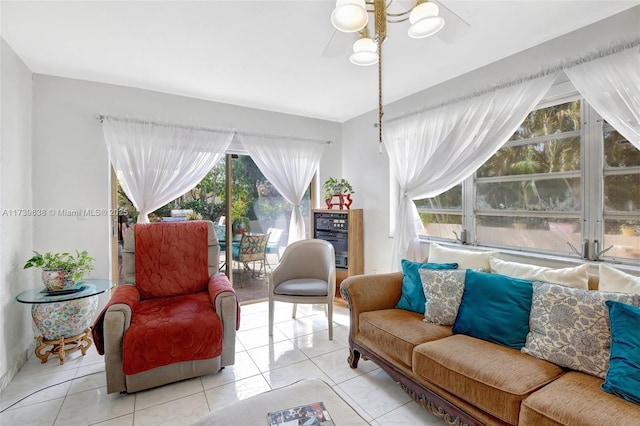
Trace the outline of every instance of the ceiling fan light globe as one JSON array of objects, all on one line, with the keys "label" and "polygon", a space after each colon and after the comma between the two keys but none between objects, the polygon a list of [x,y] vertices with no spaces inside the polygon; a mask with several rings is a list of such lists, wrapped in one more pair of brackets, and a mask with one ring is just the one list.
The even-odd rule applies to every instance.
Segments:
[{"label": "ceiling fan light globe", "polygon": [[413,24],[425,18],[430,17],[434,17],[439,16],[439,8],[437,4],[430,2],[425,2],[414,7],[410,14],[409,19],[410,23]]},{"label": "ceiling fan light globe", "polygon": [[378,61],[378,56],[375,52],[367,51],[354,52],[350,57],[350,62],[356,65],[362,66],[366,66],[375,65]]},{"label": "ceiling fan light globe", "polygon": [[343,32],[355,32],[359,31],[367,25],[368,21],[368,14],[366,9],[365,0],[336,0],[336,6],[331,15],[331,22],[336,29]]},{"label": "ceiling fan light globe", "polygon": [[359,38],[353,45],[353,53],[364,52],[369,52],[376,53],[377,49],[376,43],[370,38]]},{"label": "ceiling fan light globe", "polygon": [[414,38],[424,38],[435,34],[443,28],[445,23],[444,19],[438,16],[434,16],[430,17],[426,17],[412,24],[408,31],[409,37]]}]

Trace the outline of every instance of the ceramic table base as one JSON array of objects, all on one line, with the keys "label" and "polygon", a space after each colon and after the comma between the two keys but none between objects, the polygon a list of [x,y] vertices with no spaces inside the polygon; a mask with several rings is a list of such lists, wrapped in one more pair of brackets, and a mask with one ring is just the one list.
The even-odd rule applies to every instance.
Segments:
[{"label": "ceramic table base", "polygon": [[[63,364],[65,354],[81,349],[83,356],[92,342],[88,335],[90,331],[89,327],[94,317],[98,302],[98,296],[93,296],[88,298],[52,303],[33,304],[31,311],[34,324],[42,336],[37,338],[40,344],[35,353],[43,363],[47,362],[49,355],[54,354],[59,356],[61,365]],[[43,349],[50,344],[53,348],[43,353]]]}]

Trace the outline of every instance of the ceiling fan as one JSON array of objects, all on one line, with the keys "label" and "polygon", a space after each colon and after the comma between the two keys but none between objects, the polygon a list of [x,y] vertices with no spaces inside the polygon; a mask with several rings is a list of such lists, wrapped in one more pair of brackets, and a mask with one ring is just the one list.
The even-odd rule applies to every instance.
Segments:
[{"label": "ceiling fan", "polygon": [[[445,24],[442,29],[434,35],[445,43],[450,45],[455,43],[466,35],[471,27],[466,21],[450,9],[444,5],[441,1],[429,0],[428,3],[436,4],[439,8],[439,16],[444,20]],[[370,30],[366,27],[360,31],[354,32],[345,32],[335,29],[327,43],[322,53],[323,57],[337,57],[342,56],[347,53],[356,41],[364,36],[364,32]],[[390,0],[385,0],[386,20],[389,23],[399,23],[409,20],[409,12],[424,1]],[[367,7],[367,12],[375,15],[373,0],[367,0],[365,3]],[[369,26],[374,21],[369,20]],[[371,33],[376,33],[372,29]]]},{"label": "ceiling fan", "polygon": [[[336,6],[331,15],[331,23],[336,29],[323,52],[323,56],[342,56],[351,44],[354,52],[350,55],[350,63],[361,66],[377,65],[378,83],[378,121],[376,125],[378,129],[378,151],[382,154],[383,136],[382,126],[384,117],[382,89],[382,57],[383,43],[387,37],[387,24],[394,24],[409,21],[408,36],[412,38],[422,38],[437,34],[446,43],[452,43],[464,36],[470,28],[469,24],[441,3],[434,0],[336,0]],[[369,14],[373,14],[373,19],[369,20]],[[369,29],[370,21],[373,28]]]}]

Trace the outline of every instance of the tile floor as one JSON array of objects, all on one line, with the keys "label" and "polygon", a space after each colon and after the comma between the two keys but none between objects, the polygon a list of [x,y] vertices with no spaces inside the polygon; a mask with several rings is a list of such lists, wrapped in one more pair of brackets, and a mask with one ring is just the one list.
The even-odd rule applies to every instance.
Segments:
[{"label": "tile floor", "polygon": [[389,376],[372,362],[361,360],[357,369],[350,369],[347,363],[349,318],[347,308],[335,305],[334,314],[334,341],[328,341],[326,317],[322,305],[299,305],[297,319],[291,319],[291,304],[276,303],[276,325],[273,338],[268,337],[268,307],[266,301],[242,306],[241,328],[238,333],[235,365],[227,367],[220,373],[207,375],[154,389],[126,395],[106,393],[104,367],[103,361],[92,346],[84,358],[79,352],[68,355],[63,366],[53,357],[44,365],[33,355],[10,384],[0,395],[0,422],[1,426],[18,425],[102,425],[106,426],[177,425],[188,425],[217,407],[310,377],[320,378],[329,384],[372,425],[443,425],[444,421],[432,415],[412,401]]}]

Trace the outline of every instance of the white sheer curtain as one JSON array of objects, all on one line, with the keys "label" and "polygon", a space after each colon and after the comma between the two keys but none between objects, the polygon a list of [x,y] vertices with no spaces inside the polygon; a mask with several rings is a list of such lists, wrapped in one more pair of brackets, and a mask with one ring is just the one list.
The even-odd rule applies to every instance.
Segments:
[{"label": "white sheer curtain", "polygon": [[392,262],[392,270],[399,270],[402,257],[417,260],[417,234],[423,227],[413,200],[436,196],[455,186],[469,176],[494,154],[511,136],[526,116],[549,89],[558,74],[554,73],[431,110],[390,121],[384,128],[384,143],[389,155],[391,170],[399,185]]},{"label": "white sheer curtain", "polygon": [[597,112],[634,146],[640,149],[640,47],[636,46],[614,54],[566,68],[565,71],[572,83]]},{"label": "white sheer curtain", "polygon": [[103,132],[111,161],[124,192],[139,211],[138,222],[149,223],[148,214],[190,190],[209,172],[226,150],[234,136],[233,132],[189,128],[182,126],[145,122],[138,120],[103,117]]},{"label": "white sheer curtain", "polygon": [[289,226],[288,244],[305,238],[305,226],[300,205],[305,192],[310,183],[312,178],[318,167],[326,145],[324,142],[289,138],[277,138],[269,136],[259,136],[238,134],[238,138],[263,174],[282,196],[294,206]]}]

